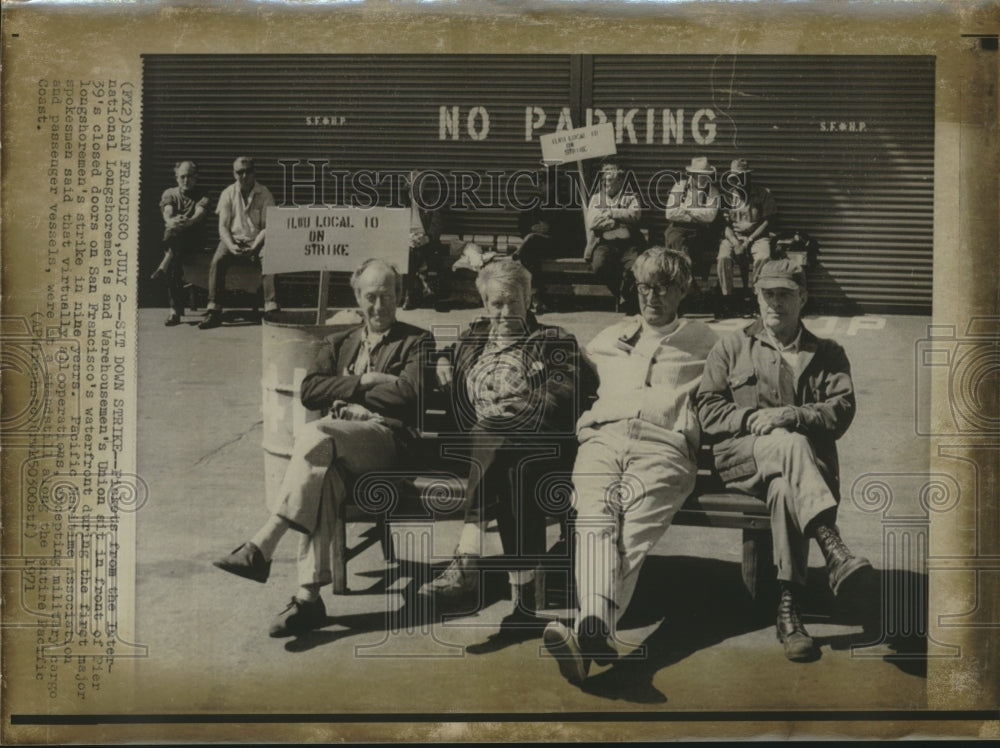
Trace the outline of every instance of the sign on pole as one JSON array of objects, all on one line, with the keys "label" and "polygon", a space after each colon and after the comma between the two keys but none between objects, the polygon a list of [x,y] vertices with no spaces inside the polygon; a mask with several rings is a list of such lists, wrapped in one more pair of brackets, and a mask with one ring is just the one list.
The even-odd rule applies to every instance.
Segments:
[{"label": "sign on pole", "polygon": [[410,211],[404,208],[312,207],[297,207],[291,208],[272,206],[267,209],[267,233],[262,260],[262,271],[267,274],[308,271],[333,271],[352,272],[366,259],[379,258],[395,264],[403,274],[407,271],[410,236]]},{"label": "sign on pole", "polygon": [[616,154],[614,127],[611,122],[600,124],[569,130],[557,131],[553,133],[539,136],[542,150],[542,159],[549,164],[560,164],[572,161],[579,161]]}]

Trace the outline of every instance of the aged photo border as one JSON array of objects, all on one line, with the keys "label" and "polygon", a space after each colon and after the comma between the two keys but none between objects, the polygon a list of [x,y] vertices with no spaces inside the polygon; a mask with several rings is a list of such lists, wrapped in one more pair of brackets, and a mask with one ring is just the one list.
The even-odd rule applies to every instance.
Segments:
[{"label": "aged photo border", "polygon": [[[44,266],[34,250],[39,230],[21,217],[44,213],[44,200],[30,182],[42,151],[32,141],[38,78],[81,79],[86,72],[141,82],[140,54],[151,51],[192,51],[284,52],[308,48],[320,51],[352,51],[374,46],[383,51],[431,52],[448,51],[550,51],[552,33],[560,34],[559,51],[610,49],[659,53],[666,38],[681,52],[927,54],[937,56],[934,256],[934,323],[958,336],[975,337],[972,319],[997,318],[996,279],[997,178],[989,164],[996,164],[997,9],[988,4],[917,4],[904,8],[873,3],[855,7],[850,13],[807,7],[680,4],[672,13],[607,5],[570,9],[529,6],[516,15],[490,4],[423,10],[369,4],[353,9],[260,5],[238,11],[161,6],[129,13],[110,8],[4,7],[4,133],[3,316],[30,319],[44,307]],[[928,676],[928,711],[721,713],[453,714],[403,715],[380,711],[364,715],[155,714],[53,713],[35,722],[10,714],[8,698],[3,708],[5,739],[21,742],[169,737],[174,740],[242,738],[281,739],[289,733],[266,726],[300,724],[297,737],[355,739],[480,739],[545,737],[543,722],[564,723],[560,736],[698,737],[706,735],[811,734],[996,734],[995,662],[972,657],[934,665]],[[933,524],[932,550],[958,568],[974,568],[975,591],[956,583],[931,588],[931,607],[958,613],[978,605],[993,606],[992,620],[998,620],[994,598],[975,598],[979,583],[989,586],[998,541],[985,527],[971,552],[960,528],[978,520],[965,509]],[[934,438],[930,470],[950,474],[955,470],[943,457],[956,450],[976,466],[975,481],[961,475],[963,488],[975,494],[995,479],[996,455],[982,449],[995,443],[995,434],[988,432]],[[142,396],[134,380],[135,329],[128,326],[124,348],[132,352],[132,381],[123,385],[123,410],[116,471],[136,478],[114,500],[119,508],[141,508],[144,488],[135,468],[135,399]],[[945,631],[945,641],[960,639],[967,652],[987,650],[986,641],[996,642],[996,629],[980,623]],[[135,314],[135,265],[130,285],[115,315],[131,324]],[[126,517],[112,540],[128,555],[135,529]],[[947,409],[949,382],[942,376],[933,380],[934,409]],[[4,677],[15,691],[19,680],[36,675],[5,660]],[[17,540],[4,533],[4,570],[16,568]],[[4,388],[5,426],[11,400],[32,403],[32,391],[13,390]],[[19,468],[8,455],[3,466],[3,486],[19,485]],[[70,440],[58,427],[46,436],[45,450]],[[668,733],[653,733],[636,727],[639,722],[672,723]],[[134,207],[126,220],[129,242],[136,242],[138,223]],[[573,725],[607,721],[606,731],[576,732]],[[32,324],[17,334],[46,338],[45,325]],[[119,630],[130,631],[131,616],[123,600]],[[337,724],[338,730],[315,733],[309,725]],[[136,169],[125,177],[135,195],[139,177]],[[456,730],[436,733],[435,724],[451,722]],[[121,564],[123,590],[129,586],[127,564]],[[114,51],[96,52],[109,39],[115,39]],[[17,630],[2,631],[5,650]],[[19,446],[7,429],[4,446]],[[168,724],[177,728],[153,733],[153,726]],[[246,723],[260,726],[249,733],[238,727]],[[909,723],[902,733],[893,722]]]}]

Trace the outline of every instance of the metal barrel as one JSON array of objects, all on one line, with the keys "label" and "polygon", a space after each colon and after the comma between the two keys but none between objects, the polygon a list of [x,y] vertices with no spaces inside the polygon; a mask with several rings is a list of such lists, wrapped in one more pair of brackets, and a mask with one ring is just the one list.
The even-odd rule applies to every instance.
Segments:
[{"label": "metal barrel", "polygon": [[312,364],[326,337],[352,325],[348,324],[315,324],[316,311],[282,311],[272,320],[264,320],[262,327],[262,396],[263,430],[262,442],[265,464],[265,498],[268,509],[273,512],[278,503],[281,484],[292,452],[296,430],[306,423],[320,417],[320,413],[305,409],[300,402],[300,389],[302,380]]}]

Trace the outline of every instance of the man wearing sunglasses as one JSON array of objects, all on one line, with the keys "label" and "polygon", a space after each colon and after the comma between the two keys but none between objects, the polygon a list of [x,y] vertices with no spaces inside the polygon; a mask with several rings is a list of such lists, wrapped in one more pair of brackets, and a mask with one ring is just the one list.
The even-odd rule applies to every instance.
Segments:
[{"label": "man wearing sunglasses", "polygon": [[596,369],[600,383],[596,402],[578,421],[577,434],[580,444],[573,472],[577,511],[574,559],[579,615],[573,629],[555,620],[546,627],[544,641],[566,679],[577,685],[587,677],[590,663],[616,659],[615,625],[629,604],[643,562],[696,484],[699,431],[694,397],[708,354],[718,337],[705,323],[679,317],[676,310],[692,283],[691,260],[682,252],[653,246],[637,258],[633,266],[640,312],[600,332],[586,348],[586,361]]},{"label": "man wearing sunglasses", "polygon": [[[200,330],[218,327],[222,322],[221,300],[225,292],[225,277],[229,265],[236,261],[248,261],[258,263],[264,248],[267,208],[275,203],[272,193],[264,186],[256,182],[254,159],[241,155],[234,161],[233,168],[235,182],[225,189],[220,197],[217,208],[219,219],[218,227],[220,242],[210,265],[209,278],[209,295],[205,317],[199,325]],[[265,319],[279,310],[276,295],[275,281],[273,275],[262,275]]]}]

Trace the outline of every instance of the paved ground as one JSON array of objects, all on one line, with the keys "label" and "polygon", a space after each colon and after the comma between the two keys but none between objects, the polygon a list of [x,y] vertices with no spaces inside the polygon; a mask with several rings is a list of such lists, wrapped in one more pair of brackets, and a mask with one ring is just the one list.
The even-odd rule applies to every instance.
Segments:
[{"label": "paved ground", "polygon": [[[465,653],[462,646],[484,641],[508,609],[502,578],[488,580],[484,610],[448,621],[417,621],[395,633],[387,610],[412,614],[413,575],[427,574],[426,568],[406,563],[385,570],[377,544],[349,563],[351,593],[337,598],[324,591],[330,625],[299,640],[269,639],[266,627],[294,590],[294,538],[288,537],[277,553],[270,581],[264,586],[227,575],[213,568],[210,561],[246,540],[265,518],[261,391],[261,326],[241,323],[201,332],[191,316],[178,328],[163,328],[164,309],[144,309],[139,315],[139,472],[149,484],[151,498],[139,516],[137,639],[150,647],[150,657],[135,664],[139,680],[168,687],[135,696],[138,711],[325,712],[579,712],[617,710],[765,710],[807,708],[904,709],[925,707],[925,681],[918,660],[886,658],[894,650],[885,643],[859,650],[850,647],[879,639],[830,603],[815,548],[807,623],[822,645],[822,659],[809,665],[786,662],[775,639],[771,613],[755,616],[739,594],[739,531],[671,527],[646,565],[623,638],[646,647],[613,668],[597,669],[584,690],[566,684],[535,638],[482,656]],[[895,584],[924,582],[913,564],[885,557],[883,515],[863,512],[851,499],[851,486],[865,474],[927,472],[927,443],[914,435],[914,343],[925,334],[926,317],[810,318],[811,329],[841,341],[853,362],[860,412],[841,447],[844,494],[840,523],[845,537]],[[584,343],[617,317],[611,313],[547,314],[543,321],[564,325]],[[424,326],[466,324],[474,312],[401,312],[402,318]],[[454,545],[459,524],[445,521],[434,528],[434,548],[446,555]],[[352,524],[348,543],[355,542],[368,525]],[[736,327],[740,320],[715,324],[720,331]],[[159,694],[175,694],[166,704]]]}]

